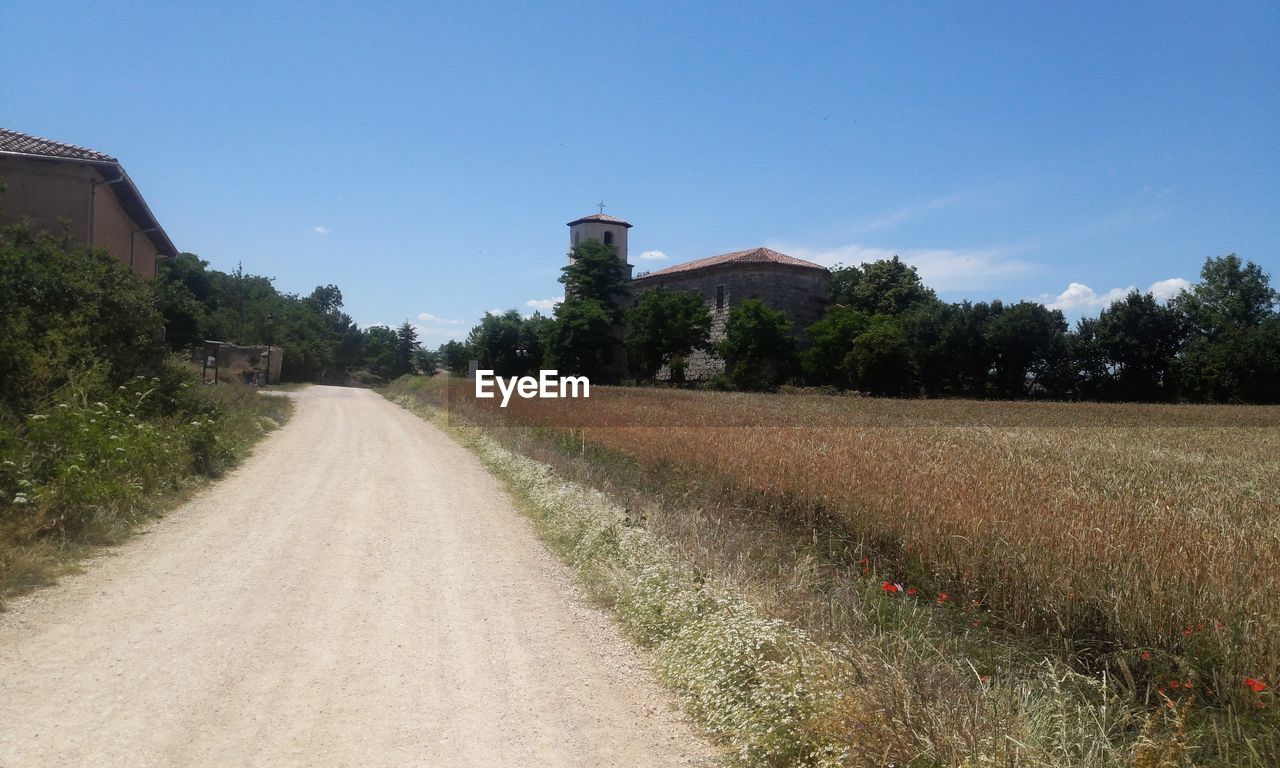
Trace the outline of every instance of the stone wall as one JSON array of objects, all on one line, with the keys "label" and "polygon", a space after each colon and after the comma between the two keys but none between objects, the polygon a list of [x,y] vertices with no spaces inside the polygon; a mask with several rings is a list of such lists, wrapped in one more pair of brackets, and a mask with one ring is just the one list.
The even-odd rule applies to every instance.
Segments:
[{"label": "stone wall", "polygon": [[[651,275],[638,277],[631,286],[635,295],[658,285],[674,291],[691,291],[700,294],[708,304],[713,320],[711,337],[713,342],[723,338],[729,309],[750,298],[757,298],[770,308],[784,312],[792,321],[795,335],[801,339],[805,328],[820,319],[825,308],[828,272],[815,269],[770,263],[746,264],[739,263],[721,265],[665,275]],[[707,351],[697,350],[686,359],[686,379],[692,381],[709,379],[724,372],[724,361]],[[658,378],[669,378],[669,371],[663,369]]]}]

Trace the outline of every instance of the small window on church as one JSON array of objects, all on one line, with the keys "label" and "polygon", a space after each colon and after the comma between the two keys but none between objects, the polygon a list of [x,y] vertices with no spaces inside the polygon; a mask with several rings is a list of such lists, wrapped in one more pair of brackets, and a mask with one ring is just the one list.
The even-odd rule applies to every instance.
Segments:
[{"label": "small window on church", "polygon": [[613,233],[610,231],[606,231],[604,234],[604,239],[603,241],[605,245],[613,245]]},{"label": "small window on church", "polygon": [[724,307],[725,301],[725,285],[718,285],[716,289],[716,309],[721,311]]}]

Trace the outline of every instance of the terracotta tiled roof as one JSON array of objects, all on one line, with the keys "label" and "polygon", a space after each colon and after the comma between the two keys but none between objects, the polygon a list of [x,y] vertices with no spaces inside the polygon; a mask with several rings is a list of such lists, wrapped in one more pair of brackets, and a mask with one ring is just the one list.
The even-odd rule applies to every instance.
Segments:
[{"label": "terracotta tiled roof", "polygon": [[28,135],[17,131],[0,128],[0,152],[5,152],[67,159],[117,163],[116,158],[85,148]]},{"label": "terracotta tiled roof", "polygon": [[741,264],[767,263],[827,271],[825,267],[775,251],[768,248],[760,247],[751,249],[727,253],[676,265],[637,277],[638,280],[681,273],[724,265]]},{"label": "terracotta tiled roof", "polygon": [[583,217],[567,223],[569,227],[580,223],[591,222],[597,222],[609,224],[616,224],[628,228],[633,227],[630,223],[615,217],[602,213],[598,213]]},{"label": "terracotta tiled roof", "polygon": [[112,182],[110,189],[126,212],[153,243],[161,257],[170,257],[176,255],[178,251],[146,203],[137,187],[116,158],[90,149],[32,136],[16,131],[0,128],[0,154],[7,153],[49,158],[59,160],[97,163],[103,179]]}]

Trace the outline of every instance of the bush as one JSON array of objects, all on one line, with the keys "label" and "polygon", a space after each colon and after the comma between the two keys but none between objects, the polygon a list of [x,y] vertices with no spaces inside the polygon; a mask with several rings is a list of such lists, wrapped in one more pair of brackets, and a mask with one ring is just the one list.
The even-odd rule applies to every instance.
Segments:
[{"label": "bush", "polygon": [[103,250],[73,245],[68,238],[56,238],[46,233],[34,234],[22,227],[9,227],[0,232],[0,331],[0,406],[17,415],[25,414],[69,382],[73,371],[90,371],[107,388],[117,386],[138,373],[154,374],[163,360],[162,321],[146,284],[121,262]]},{"label": "bush", "polygon": [[262,396],[238,384],[206,386],[176,358],[163,365],[156,376],[136,376],[112,389],[104,387],[105,375],[100,367],[76,373],[48,404],[11,425],[0,423],[0,592],[43,581],[66,556],[65,549],[84,544],[110,543],[126,533],[131,525],[159,509],[159,499],[201,477],[216,477],[241,458],[253,440],[282,423],[290,406],[286,399]]}]

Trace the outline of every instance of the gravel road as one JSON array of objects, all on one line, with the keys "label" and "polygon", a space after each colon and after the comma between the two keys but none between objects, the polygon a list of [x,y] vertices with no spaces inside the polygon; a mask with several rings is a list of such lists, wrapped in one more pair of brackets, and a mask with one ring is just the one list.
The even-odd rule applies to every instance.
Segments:
[{"label": "gravel road", "polygon": [[0,766],[630,766],[711,765],[714,751],[691,732],[670,696],[653,682],[643,659],[603,613],[585,603],[564,567],[544,550],[497,481],[446,434],[368,391],[313,386],[294,395],[298,409],[288,426],[266,438],[243,466],[126,544],[89,563],[85,573],[12,603],[0,617]]}]

